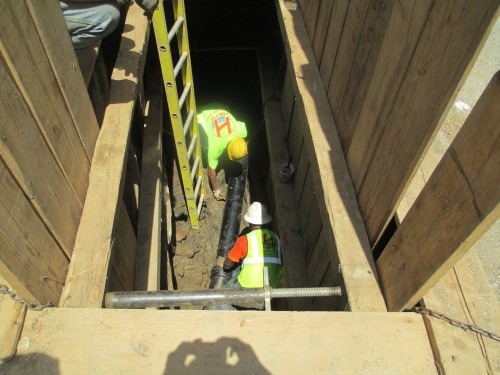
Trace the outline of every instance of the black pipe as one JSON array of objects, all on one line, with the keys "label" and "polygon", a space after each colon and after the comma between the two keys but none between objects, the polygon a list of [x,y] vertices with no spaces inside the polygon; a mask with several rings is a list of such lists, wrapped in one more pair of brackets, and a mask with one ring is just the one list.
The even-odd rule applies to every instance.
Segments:
[{"label": "black pipe", "polygon": [[[219,243],[217,252],[217,256],[225,258],[237,239],[239,232],[240,223],[243,199],[248,171],[248,156],[246,156],[235,163],[231,163],[234,168],[230,168],[230,175],[228,179],[228,187],[222,223]],[[216,265],[211,269],[211,278],[209,288],[214,289],[220,288],[224,286],[225,282],[230,276],[223,271],[222,268]]]}]

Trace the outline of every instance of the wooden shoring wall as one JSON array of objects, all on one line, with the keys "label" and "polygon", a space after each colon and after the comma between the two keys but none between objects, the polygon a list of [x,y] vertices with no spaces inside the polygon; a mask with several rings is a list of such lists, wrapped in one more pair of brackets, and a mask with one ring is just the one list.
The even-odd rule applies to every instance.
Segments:
[{"label": "wooden shoring wall", "polygon": [[[387,311],[378,282],[375,266],[354,191],[333,119],[307,32],[300,13],[293,3],[276,0],[277,9],[288,62],[288,71],[285,79],[282,100],[282,114],[285,137],[289,158],[294,166],[293,191],[298,214],[298,222],[303,241],[303,251],[310,280],[313,286],[345,285],[348,302],[341,300],[327,306],[321,301],[316,301],[316,308],[358,311]],[[267,123],[267,127],[275,127],[277,123]],[[268,144],[272,141],[268,135]]]},{"label": "wooden shoring wall", "polygon": [[87,191],[90,166],[99,129],[67,30],[58,1],[19,1],[9,0],[0,2],[0,78],[1,84],[0,101],[0,273],[20,295],[33,302],[57,302],[64,284]]},{"label": "wooden shoring wall", "polygon": [[431,139],[440,125],[440,121],[478,50],[499,6],[499,0],[464,1],[437,1],[431,0],[398,2],[391,0],[316,1],[302,0],[300,6],[340,137],[371,244],[375,243],[392,216]]},{"label": "wooden shoring wall", "polygon": [[102,307],[104,294],[108,290],[132,290],[134,286],[136,243],[137,239],[123,200],[125,173],[130,145],[130,134],[138,97],[143,89],[142,85],[150,28],[150,22],[138,5],[132,3],[128,9],[117,59],[111,78],[110,102],[105,111],[102,127],[97,140],[89,178],[89,188],[75,242],[74,251],[63,291],[59,302],[61,307]]},{"label": "wooden shoring wall", "polygon": [[[338,221],[329,221],[323,210],[339,210],[339,205],[333,207],[319,180],[326,180],[325,175],[334,163],[321,165],[325,149],[329,149],[338,134],[368,238],[369,247],[373,247],[392,218],[399,202],[441,123],[443,117],[477,55],[499,7],[500,1],[460,2],[459,6],[452,1],[397,2],[389,0],[329,1],[302,0],[297,3],[301,18],[296,18],[294,3],[276,0],[289,31],[282,33],[292,52],[288,55],[290,72],[284,84],[283,111],[285,122],[291,124],[288,140],[292,162],[295,167],[294,190],[304,242],[309,274],[312,284],[336,282],[339,262],[350,300],[355,294],[349,292],[350,271],[344,270],[343,253],[336,231],[345,236]],[[425,212],[440,221],[433,221],[436,231],[450,235],[445,239],[447,251],[444,256],[436,257],[429,253],[425,259],[432,259],[432,272],[415,280],[423,266],[412,256],[409,242],[398,243],[398,251],[393,251],[377,264],[378,270],[385,275],[398,275],[386,283],[384,296],[392,311],[410,307],[423,296],[431,284],[437,281],[472,244],[469,240],[481,233],[498,217],[498,194],[489,187],[498,185],[498,173],[493,170],[493,180],[474,180],[475,176],[466,176],[466,182],[479,184],[472,191],[488,191],[488,208],[476,210],[479,214],[452,232],[445,230],[451,221],[447,217],[453,213]],[[326,113],[315,119],[298,107],[289,122],[291,103],[288,91],[294,91],[299,103],[305,93],[323,90],[327,97],[328,109],[322,107],[317,98],[313,103],[321,111],[331,111],[334,120],[330,126]],[[409,223],[398,228],[400,240],[412,234],[411,250],[430,245],[427,237],[412,231]],[[484,151],[481,143],[466,141],[468,146],[461,157],[466,160]],[[436,178],[436,184],[450,185],[461,184],[460,177],[443,173]],[[478,174],[495,164],[496,153],[487,154]],[[290,34],[300,35],[303,26],[308,42],[295,44]],[[410,297],[395,296],[389,289],[396,291],[406,281],[409,285],[402,293],[409,293]],[[307,83],[315,67],[319,73],[321,82]],[[492,142],[496,142],[494,129],[488,129]],[[329,139],[326,143],[316,142],[323,134]],[[315,176],[316,163],[319,164],[321,179]],[[308,141],[307,132],[313,133],[313,146]],[[459,199],[457,195],[451,194],[450,199]],[[308,48],[312,50],[310,55],[303,51]],[[302,61],[299,57],[303,52],[306,56]],[[333,226],[333,238],[328,232]],[[335,190],[335,184],[326,188]]]}]

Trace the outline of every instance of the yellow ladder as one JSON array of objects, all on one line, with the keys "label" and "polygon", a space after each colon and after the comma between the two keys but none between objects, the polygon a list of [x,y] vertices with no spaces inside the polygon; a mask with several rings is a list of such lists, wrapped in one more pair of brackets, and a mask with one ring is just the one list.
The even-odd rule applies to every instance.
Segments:
[{"label": "yellow ladder", "polygon": [[[158,8],[154,11],[152,19],[165,90],[175,142],[181,177],[188,213],[193,230],[199,231],[199,218],[205,198],[205,189],[203,181],[203,170],[200,140],[198,129],[196,107],[187,28],[185,13],[184,0],[172,0],[173,10],[175,21],[169,31],[168,29],[162,0],[159,0]],[[178,51],[179,58],[174,67],[170,45],[175,36],[177,39]],[[175,80],[180,72],[182,76],[182,83],[183,87],[178,90],[177,83],[181,79]]]}]

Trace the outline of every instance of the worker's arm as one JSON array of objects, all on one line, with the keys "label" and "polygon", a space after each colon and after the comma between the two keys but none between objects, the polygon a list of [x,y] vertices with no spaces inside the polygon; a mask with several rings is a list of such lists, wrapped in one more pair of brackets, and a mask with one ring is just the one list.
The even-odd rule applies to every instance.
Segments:
[{"label": "worker's arm", "polygon": [[210,166],[206,169],[208,169],[208,176],[211,189],[215,192],[217,189],[218,191],[217,179],[216,170],[212,168]]},{"label": "worker's arm", "polygon": [[216,170],[210,167],[208,167],[208,172],[209,182],[213,192],[214,198],[218,201],[225,201],[225,199],[222,193],[218,188],[217,181],[217,177]]},{"label": "worker's arm", "polygon": [[223,270],[227,272],[231,270],[238,264],[247,256],[248,248],[248,243],[247,239],[245,235],[238,237],[238,238],[232,248],[228,253],[226,258],[225,258],[222,266]]}]

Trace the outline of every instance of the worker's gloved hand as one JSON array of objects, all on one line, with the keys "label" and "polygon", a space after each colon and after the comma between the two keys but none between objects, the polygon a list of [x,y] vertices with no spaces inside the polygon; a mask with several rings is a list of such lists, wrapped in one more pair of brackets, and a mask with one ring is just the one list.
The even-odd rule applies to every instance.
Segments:
[{"label": "worker's gloved hand", "polygon": [[223,268],[223,266],[225,259],[224,257],[219,256],[216,261],[216,266],[218,266],[222,268]]},{"label": "worker's gloved hand", "polygon": [[223,194],[220,190],[221,189],[216,189],[218,190],[214,190],[213,193],[214,198],[218,201],[225,201],[225,198]]},{"label": "worker's gloved hand", "polygon": [[158,0],[135,0],[136,3],[143,9],[148,13],[151,13],[157,8],[158,4]]}]

